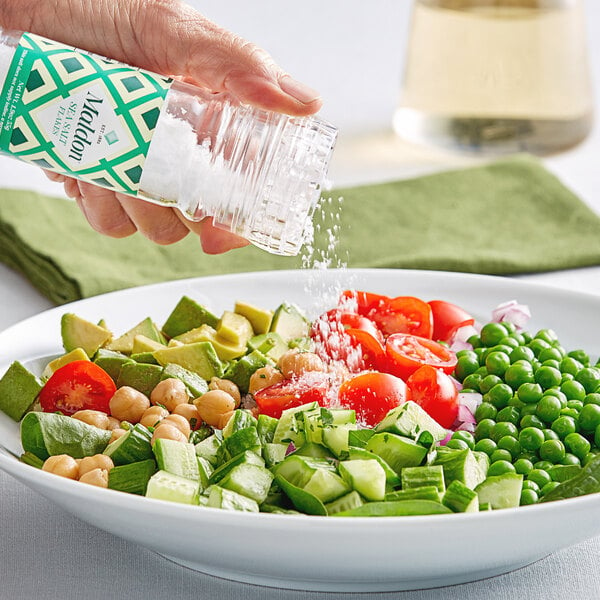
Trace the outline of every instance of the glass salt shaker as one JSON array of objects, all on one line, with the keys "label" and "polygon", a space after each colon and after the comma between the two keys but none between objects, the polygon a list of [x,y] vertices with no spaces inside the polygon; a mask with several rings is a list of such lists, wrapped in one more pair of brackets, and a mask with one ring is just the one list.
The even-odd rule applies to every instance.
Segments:
[{"label": "glass salt shaker", "polygon": [[215,225],[245,238],[257,246],[277,255],[296,255],[312,233],[312,217],[320,197],[337,134],[335,127],[316,117],[294,117],[238,104],[224,94],[213,94],[195,86],[95,55],[33,34],[0,30],[0,151],[35,165],[160,205],[178,208],[190,221],[212,216]]}]

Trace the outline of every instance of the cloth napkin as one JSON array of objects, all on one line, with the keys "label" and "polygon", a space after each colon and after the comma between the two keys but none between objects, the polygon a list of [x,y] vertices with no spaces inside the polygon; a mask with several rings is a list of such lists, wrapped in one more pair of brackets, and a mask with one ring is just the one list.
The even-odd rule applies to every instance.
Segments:
[{"label": "cloth napkin", "polygon": [[[334,266],[431,269],[493,274],[510,274],[545,271],[600,264],[600,218],[534,158],[519,155],[478,166],[404,180],[331,191],[316,217],[321,232],[315,239],[316,253],[292,258],[275,256],[251,246],[216,256],[203,255],[198,239],[192,235],[171,246],[157,246],[138,234],[124,239],[111,239],[92,231],[74,202],[26,191],[0,189],[0,260],[26,276],[44,295],[58,304],[122,288],[168,280],[207,275],[249,271],[299,268],[315,260]],[[336,246],[325,230],[334,224],[340,235]]]}]

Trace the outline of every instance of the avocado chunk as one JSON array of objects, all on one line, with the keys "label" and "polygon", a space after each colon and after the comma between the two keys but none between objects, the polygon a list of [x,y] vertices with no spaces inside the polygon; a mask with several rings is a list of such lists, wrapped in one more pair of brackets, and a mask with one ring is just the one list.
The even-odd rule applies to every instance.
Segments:
[{"label": "avocado chunk", "polygon": [[237,346],[246,346],[249,340],[254,334],[252,326],[249,320],[242,315],[229,311],[224,311],[216,327],[217,335],[231,343]]},{"label": "avocado chunk", "polygon": [[105,345],[112,337],[112,333],[108,330],[102,327],[84,319],[72,313],[65,313],[61,319],[61,334],[63,346],[68,353],[77,348],[82,348],[88,357],[93,356],[99,348]]},{"label": "avocado chunk", "polygon": [[286,344],[292,339],[308,337],[309,332],[309,322],[296,305],[284,301],[275,311],[269,331],[278,333]]},{"label": "avocado chunk", "polygon": [[213,377],[221,377],[223,373],[223,366],[216,353],[214,348],[210,342],[197,342],[195,343],[161,349],[154,352],[155,357],[161,365],[165,366],[170,363],[178,364],[188,370],[198,374],[204,379],[208,381]]},{"label": "avocado chunk", "polygon": [[181,380],[186,386],[189,393],[192,398],[197,398],[199,397],[208,391],[208,385],[206,381],[197,374],[192,372],[177,364],[167,364],[164,368],[160,379],[176,378]]},{"label": "avocado chunk", "polygon": [[11,418],[16,421],[20,420],[34,402],[38,394],[42,388],[42,384],[39,379],[18,361],[14,361],[0,380],[0,409]]},{"label": "avocado chunk", "polygon": [[136,336],[142,335],[151,340],[164,345],[164,338],[151,318],[147,317],[139,323],[119,337],[106,345],[106,348],[115,351],[121,352],[125,354],[130,354],[133,352],[134,340]]},{"label": "avocado chunk", "polygon": [[190,344],[200,342],[209,342],[213,347],[219,359],[226,361],[232,360],[244,355],[247,350],[246,344],[235,344],[221,337],[214,328],[206,324],[182,334],[171,340],[169,346],[173,342],[179,342],[185,344]]},{"label": "avocado chunk", "polygon": [[139,363],[132,361],[123,364],[117,382],[117,387],[129,386],[139,391],[149,397],[151,392],[161,379],[163,366],[145,363]]},{"label": "avocado chunk", "polygon": [[81,348],[77,348],[49,362],[44,369],[42,375],[42,379],[47,379],[57,370],[68,363],[79,360],[90,360],[85,351]]},{"label": "avocado chunk", "polygon": [[134,336],[133,341],[132,350],[131,354],[139,354],[145,352],[152,352],[166,346],[164,344],[141,334]]},{"label": "avocado chunk", "polygon": [[283,340],[279,334],[274,332],[270,332],[253,336],[248,342],[248,346],[253,350],[257,350],[263,354],[276,361],[289,349],[287,345]]},{"label": "avocado chunk", "polygon": [[263,334],[269,331],[273,317],[273,311],[263,309],[247,303],[239,301],[236,301],[234,307],[234,312],[243,316],[249,321],[255,334]]},{"label": "avocado chunk", "polygon": [[98,351],[93,361],[100,367],[108,373],[115,383],[118,381],[119,376],[121,369],[124,364],[133,362],[131,358],[122,353],[102,348],[98,350]]},{"label": "avocado chunk", "polygon": [[260,368],[268,364],[273,365],[273,361],[261,353],[255,350],[239,359],[228,367],[223,377],[230,380],[237,385],[242,393],[247,393],[249,388],[249,383],[251,375]]},{"label": "avocado chunk", "polygon": [[170,338],[174,337],[205,324],[215,328],[219,319],[206,308],[187,296],[183,296],[168,317],[162,328],[163,333]]}]

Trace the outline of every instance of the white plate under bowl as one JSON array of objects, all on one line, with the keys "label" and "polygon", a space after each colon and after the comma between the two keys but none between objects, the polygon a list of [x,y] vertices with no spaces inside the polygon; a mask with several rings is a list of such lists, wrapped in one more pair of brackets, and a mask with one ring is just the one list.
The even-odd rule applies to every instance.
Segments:
[{"label": "white plate under bowl", "polygon": [[[344,518],[244,513],[170,503],[88,486],[48,474],[0,453],[0,468],[86,522],[151,549],[183,565],[210,574],[249,583],[306,590],[357,591],[406,590],[456,584],[503,573],[531,563],[555,551],[600,534],[600,494],[557,502],[475,514],[372,518]],[[231,309],[236,298],[273,309],[284,299],[317,309],[329,308],[324,299],[336,297],[332,290],[351,287],[392,295],[415,295],[426,299],[440,298],[454,301],[484,320],[498,303],[514,298],[529,305],[533,314],[529,329],[553,327],[567,349],[582,348],[597,356],[599,351],[600,298],[508,279],[449,273],[391,270],[352,270],[348,271],[294,271],[243,274],[178,281],[115,292],[52,309],[20,323],[0,334],[0,373],[15,359],[24,361],[60,352],[59,318],[67,310],[94,321],[103,317],[114,332],[121,333],[148,315],[161,324],[183,293],[218,311]],[[20,451],[17,425],[4,415],[0,415],[0,441],[15,451]]]}]

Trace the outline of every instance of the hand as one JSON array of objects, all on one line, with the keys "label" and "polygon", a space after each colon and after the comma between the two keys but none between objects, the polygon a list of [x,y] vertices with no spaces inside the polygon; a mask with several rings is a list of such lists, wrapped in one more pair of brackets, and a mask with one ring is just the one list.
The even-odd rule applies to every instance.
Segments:
[{"label": "hand", "polygon": [[[145,69],[167,75],[179,77],[215,92],[226,91],[240,101],[265,109],[296,115],[310,115],[321,107],[321,100],[316,92],[283,72],[265,51],[214,24],[185,3],[175,0],[0,0],[0,21],[3,27],[28,31]],[[75,199],[91,226],[98,232],[117,238],[125,237],[137,231],[158,244],[169,244],[179,241],[191,231],[197,234],[206,253],[215,254],[246,245],[246,240],[213,226],[210,218],[197,223],[188,221],[175,209],[153,205],[144,201],[54,173],[45,172],[51,180],[63,183],[67,195]]]}]

